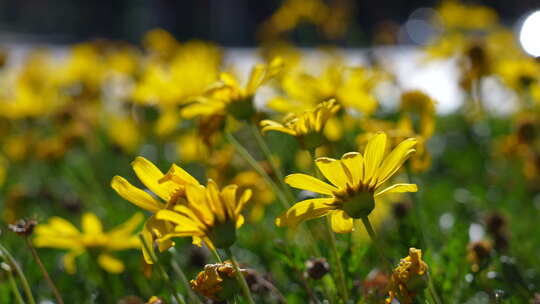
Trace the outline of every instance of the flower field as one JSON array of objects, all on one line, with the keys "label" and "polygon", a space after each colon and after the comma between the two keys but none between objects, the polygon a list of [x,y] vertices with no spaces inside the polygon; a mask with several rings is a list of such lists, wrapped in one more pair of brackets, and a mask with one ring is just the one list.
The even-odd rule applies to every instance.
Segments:
[{"label": "flower field", "polygon": [[[22,52],[6,46],[0,53],[0,303],[115,303],[124,304],[281,303],[340,304],[373,303],[401,304],[424,303],[540,303],[540,152],[540,61],[522,50],[515,32],[503,24],[492,8],[446,0],[435,8],[430,23],[437,31],[425,45],[414,47],[415,67],[405,76],[385,54],[400,54],[403,49],[376,41],[369,49],[344,49],[329,44],[305,49],[288,39],[303,24],[308,24],[330,42],[348,30],[348,1],[286,0],[256,31],[261,44],[255,49],[231,49],[213,42],[198,40],[180,41],[164,29],[147,31],[138,44],[108,40],[94,40],[67,46],[31,47]],[[410,84],[415,71],[442,64],[451,67],[453,77],[423,77],[421,85]],[[393,56],[393,60],[409,60],[407,56]],[[443,94],[454,87],[454,95]]]}]

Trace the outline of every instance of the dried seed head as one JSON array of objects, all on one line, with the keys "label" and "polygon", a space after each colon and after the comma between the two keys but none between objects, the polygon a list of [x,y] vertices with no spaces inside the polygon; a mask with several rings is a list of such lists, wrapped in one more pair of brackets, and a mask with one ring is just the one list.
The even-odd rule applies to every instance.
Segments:
[{"label": "dried seed head", "polygon": [[32,219],[28,220],[20,219],[14,224],[9,224],[8,228],[19,235],[23,236],[27,236],[31,235],[34,229],[38,222],[36,220]]},{"label": "dried seed head", "polygon": [[322,277],[330,271],[330,267],[328,262],[327,262],[325,258],[312,258],[314,259],[309,259],[305,264],[307,273],[310,278],[317,280],[321,279]]}]

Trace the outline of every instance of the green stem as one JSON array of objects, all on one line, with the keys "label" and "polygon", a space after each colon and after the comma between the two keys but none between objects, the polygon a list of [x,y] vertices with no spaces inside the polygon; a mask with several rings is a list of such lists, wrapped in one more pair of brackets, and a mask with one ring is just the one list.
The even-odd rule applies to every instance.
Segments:
[{"label": "green stem", "polygon": [[221,257],[215,248],[210,248],[209,246],[209,249],[214,257],[218,263],[223,263],[223,262]]},{"label": "green stem", "polygon": [[341,262],[339,254],[337,249],[335,236],[331,228],[331,224],[328,216],[325,216],[326,228],[330,245],[335,262],[338,274],[338,279],[341,292],[344,302],[348,302],[348,294],[345,276]]},{"label": "green stem", "polygon": [[[415,193],[409,193],[411,200],[413,204],[414,215],[416,218],[415,224],[417,232],[420,236],[421,242],[419,248],[429,248],[431,247],[427,240],[424,229],[421,228],[426,226],[424,224],[424,220],[422,214],[422,209],[420,201]],[[412,182],[412,176],[410,166],[409,164],[406,168],[407,178],[411,184]]]},{"label": "green stem", "polygon": [[176,261],[179,257],[178,253],[174,247],[169,250],[170,251],[171,251],[173,255],[173,259],[171,261],[171,265],[173,270],[180,279],[185,289],[189,299],[190,299],[190,303],[193,303],[202,304],[202,302],[193,292],[190,285],[188,280],[185,274],[180,266]]},{"label": "green stem", "polygon": [[27,300],[30,304],[36,304],[35,300],[32,294],[30,287],[26,278],[22,270],[16,261],[6,248],[2,245],[0,243],[0,250],[10,265],[10,267],[14,268],[17,275],[20,279],[24,293],[25,293]]},{"label": "green stem", "polygon": [[[245,160],[249,163],[252,167],[265,181],[270,187],[275,194],[285,210],[289,209],[291,206],[288,202],[288,200],[284,193],[275,183],[261,166],[241,144],[235,139],[233,135],[229,133],[225,133],[225,137],[241,156]],[[302,234],[308,236],[308,240],[310,249],[312,254],[316,255],[320,255],[320,252],[316,244],[315,239],[311,230],[307,229],[302,225],[298,228],[301,229]]]},{"label": "green stem", "polygon": [[252,298],[251,293],[247,284],[244,277],[241,272],[238,264],[236,259],[233,254],[230,248],[226,248],[225,250],[228,256],[231,260],[234,268],[235,270],[236,277],[241,287],[244,297],[249,304],[255,304],[254,300]]},{"label": "green stem", "polygon": [[285,179],[280,167],[272,155],[271,151],[261,135],[256,125],[250,124],[249,126],[252,133],[255,138],[258,145],[271,165],[273,171],[288,199],[292,201],[294,198],[289,188],[284,181]]},{"label": "green stem", "polygon": [[439,297],[437,292],[435,288],[431,277],[429,271],[427,271],[426,274],[428,278],[428,290],[435,304],[441,304],[442,302]]},{"label": "green stem", "polygon": [[19,290],[18,289],[14,278],[13,275],[11,267],[7,264],[2,265],[2,266],[7,274],[9,282],[13,291],[15,298],[16,299],[18,304],[25,304],[25,303]]},{"label": "green stem", "polygon": [[248,162],[252,167],[265,181],[272,189],[285,209],[288,209],[290,206],[286,197],[262,167],[251,155],[234,137],[231,133],[225,133],[225,137],[229,142],[235,148],[242,158]]},{"label": "green stem", "polygon": [[33,246],[30,239],[27,237],[25,237],[25,240],[28,247],[33,257],[38,265],[45,279],[53,293],[55,297],[58,304],[63,304],[64,302],[60,293],[50,276],[44,265],[41,260],[37,252]]},{"label": "green stem", "polygon": [[166,283],[166,284],[173,296],[177,303],[184,304],[186,304],[184,300],[176,290],[169,277],[167,273],[163,267],[160,263],[158,258],[152,250],[151,250],[149,245],[146,240],[142,234],[139,234],[139,238],[145,249],[148,253],[150,258],[154,264],[158,268],[158,272],[159,272],[162,278]]},{"label": "green stem", "polygon": [[369,216],[365,216],[361,218],[363,224],[367,231],[369,236],[377,250],[380,257],[388,271],[392,271],[392,265],[390,261],[386,258],[381,247],[377,237],[368,217]]}]

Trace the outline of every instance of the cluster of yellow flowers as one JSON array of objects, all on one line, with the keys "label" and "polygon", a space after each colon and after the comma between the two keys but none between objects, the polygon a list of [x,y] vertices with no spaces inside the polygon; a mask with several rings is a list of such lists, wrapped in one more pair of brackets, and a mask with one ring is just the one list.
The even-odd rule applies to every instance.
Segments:
[{"label": "cluster of yellow flowers", "polygon": [[[0,185],[10,167],[22,161],[60,159],[72,148],[82,145],[92,151],[100,149],[101,134],[132,158],[147,144],[174,149],[174,155],[166,160],[179,159],[182,165],[172,164],[166,173],[159,168],[160,163],[137,155],[131,165],[142,187],[138,187],[119,175],[112,177],[111,186],[118,195],[146,212],[147,218],[138,237],[137,232],[144,216],[138,213],[123,224],[106,233],[96,214],[86,213],[82,216],[82,232],[63,218],[54,217],[36,227],[33,243],[37,246],[65,249],[64,266],[67,272],[75,273],[75,258],[87,252],[95,256],[99,265],[111,274],[124,271],[124,263],[110,254],[115,251],[140,247],[146,266],[159,264],[159,255],[175,246],[174,238],[189,237],[196,246],[205,246],[216,258],[216,264],[208,264],[190,285],[192,289],[215,301],[231,299],[241,292],[248,303],[254,303],[245,279],[246,271],[241,270],[231,248],[238,238],[238,230],[246,223],[256,226],[262,222],[266,206],[278,200],[284,206],[275,220],[276,227],[302,228],[295,231],[309,241],[319,239],[304,221],[320,218],[326,220],[329,245],[334,256],[336,285],[345,304],[349,290],[337,252],[334,233],[367,232],[374,247],[379,246],[376,231],[386,215],[392,195],[419,191],[408,175],[428,170],[432,164],[428,144],[435,132],[435,100],[420,90],[402,91],[393,113],[383,112],[376,92],[380,84],[393,77],[378,66],[351,65],[335,52],[323,53],[317,72],[311,69],[301,51],[281,43],[266,44],[261,52],[263,61],[253,66],[245,83],[226,63],[221,49],[210,43],[195,41],[180,43],[164,30],[153,30],[145,35],[143,51],[131,45],[100,41],[73,46],[61,60],[44,49],[33,50],[20,67],[3,66],[0,79],[0,124],[7,126],[0,140]],[[514,43],[509,31],[498,24],[496,13],[483,7],[462,5],[446,0],[438,9],[442,34],[425,50],[430,57],[459,56],[463,89],[479,102],[477,87],[483,78],[497,74],[503,83],[529,101],[540,100],[540,64],[522,53]],[[313,22],[333,38],[342,32],[340,17],[347,17],[346,6],[336,11],[320,1],[296,1],[288,1],[269,20],[260,35],[277,39],[301,22]],[[409,253],[392,272],[388,283],[386,303],[409,303],[429,285],[428,265],[422,260],[422,251],[411,247]],[[538,119],[531,113],[518,115],[516,131],[502,146],[520,150],[509,153],[527,160],[526,175],[540,177],[540,151],[537,138]],[[277,157],[266,142],[273,138],[289,144],[296,167]],[[318,255],[318,243],[306,245]],[[484,35],[471,37],[470,31],[482,31]],[[188,165],[200,164],[202,174]],[[289,187],[303,190],[296,196]],[[229,260],[221,262],[223,251]],[[294,173],[293,168],[310,173]],[[263,88],[272,92],[264,96]],[[247,208],[252,213],[244,218]],[[531,101],[525,108],[535,107]]]}]

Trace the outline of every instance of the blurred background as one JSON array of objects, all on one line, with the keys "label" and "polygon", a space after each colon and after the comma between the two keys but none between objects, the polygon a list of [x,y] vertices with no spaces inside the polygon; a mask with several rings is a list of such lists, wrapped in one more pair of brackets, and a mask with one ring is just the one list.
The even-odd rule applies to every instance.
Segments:
[{"label": "blurred background", "polygon": [[[0,6],[0,39],[4,42],[22,42],[73,43],[98,38],[125,40],[134,43],[139,42],[145,32],[156,27],[162,28],[170,32],[181,41],[195,38],[213,41],[225,46],[254,47],[260,40],[256,30],[281,6],[281,0],[261,0],[257,1],[241,0],[208,0],[186,1],[160,0],[106,0],[92,1],[70,0],[26,0],[24,1],[1,1]],[[326,42],[348,47],[368,46],[375,41],[379,43],[422,43],[399,35],[400,28],[421,8],[436,6],[441,1],[429,0],[413,0],[409,1],[391,0],[367,1],[343,0],[326,1],[333,10],[345,10],[342,19],[349,19],[350,25],[344,34],[331,37],[322,34],[313,26],[306,24],[295,29],[289,36],[292,41],[303,46],[312,46]],[[503,24],[512,26],[528,13],[539,8],[539,0],[491,0],[489,1],[475,1],[471,3],[486,5],[496,10]],[[419,32],[429,34],[431,30],[424,28]],[[392,39],[388,37],[388,32],[394,32]],[[380,34],[384,32],[386,38],[382,39]]]}]

